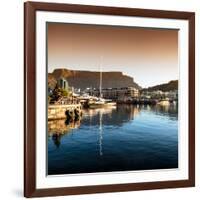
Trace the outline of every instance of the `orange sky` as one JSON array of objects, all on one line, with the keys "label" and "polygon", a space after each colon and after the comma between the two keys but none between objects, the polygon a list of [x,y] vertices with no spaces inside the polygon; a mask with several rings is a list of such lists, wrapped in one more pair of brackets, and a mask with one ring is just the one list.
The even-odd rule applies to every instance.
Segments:
[{"label": "orange sky", "polygon": [[65,68],[77,70],[82,70],[99,71],[99,66],[101,62],[102,71],[121,71],[125,74],[133,77],[136,82],[143,87],[147,87],[167,82],[171,80],[178,79],[178,30],[157,29],[129,27],[111,26],[84,25],[76,24],[48,23],[47,29],[48,39],[48,71],[51,72],[56,68]]}]

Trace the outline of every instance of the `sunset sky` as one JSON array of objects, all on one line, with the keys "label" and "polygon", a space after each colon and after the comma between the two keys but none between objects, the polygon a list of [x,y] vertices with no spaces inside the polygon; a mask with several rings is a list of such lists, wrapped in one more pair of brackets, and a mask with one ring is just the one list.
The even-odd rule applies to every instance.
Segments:
[{"label": "sunset sky", "polygon": [[48,72],[52,72],[55,68],[64,68],[76,70],[80,70],[99,71],[101,65],[102,71],[120,71],[134,78],[134,81],[143,87],[147,87],[168,82],[168,81],[178,79],[178,30],[157,29],[113,26],[106,26],[71,24],[53,23],[48,23],[47,31],[48,39]]}]

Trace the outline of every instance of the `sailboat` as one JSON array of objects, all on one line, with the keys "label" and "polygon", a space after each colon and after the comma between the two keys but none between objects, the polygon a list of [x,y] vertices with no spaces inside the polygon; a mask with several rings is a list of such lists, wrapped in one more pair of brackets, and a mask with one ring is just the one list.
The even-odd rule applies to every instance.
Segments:
[{"label": "sailboat", "polygon": [[91,108],[96,108],[110,106],[108,107],[112,106],[116,106],[116,102],[111,101],[113,100],[108,99],[104,99],[102,96],[102,76],[101,63],[100,66],[100,77],[99,81],[100,79],[99,86],[99,98],[95,101],[90,103],[89,106]]}]

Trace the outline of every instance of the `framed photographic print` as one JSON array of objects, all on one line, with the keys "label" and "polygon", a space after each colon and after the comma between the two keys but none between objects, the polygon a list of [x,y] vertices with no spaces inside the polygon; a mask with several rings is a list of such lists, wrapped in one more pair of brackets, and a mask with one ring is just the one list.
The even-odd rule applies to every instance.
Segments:
[{"label": "framed photographic print", "polygon": [[24,53],[24,93],[25,121],[24,131],[25,135],[24,162],[24,196],[33,197],[80,194],[153,189],[187,187],[195,185],[195,49],[194,45],[195,37],[195,13],[189,12],[165,11],[127,8],[32,2],[25,2],[25,9],[24,34],[25,38]]}]

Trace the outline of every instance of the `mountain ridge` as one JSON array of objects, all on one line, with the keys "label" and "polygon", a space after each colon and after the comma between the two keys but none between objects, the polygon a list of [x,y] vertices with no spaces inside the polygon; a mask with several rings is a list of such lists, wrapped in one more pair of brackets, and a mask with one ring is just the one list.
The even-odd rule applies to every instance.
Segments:
[{"label": "mountain ridge", "polygon": [[164,92],[172,90],[178,90],[178,80],[172,80],[167,83],[165,83],[161,84],[146,88],[142,89],[142,91],[147,91],[147,90],[149,91],[160,90]]},{"label": "mountain ridge", "polygon": [[[48,84],[50,88],[55,87],[56,81],[57,79],[62,78],[66,78],[70,87],[81,88],[79,89],[83,90],[90,87],[94,88],[98,88],[99,86],[100,72],[94,71],[89,71],[73,70],[65,68],[58,68],[60,69],[55,69],[52,73],[48,73]],[[142,89],[134,80],[133,78],[127,75],[125,75],[121,72],[119,71],[113,72],[115,71],[109,72],[111,71],[107,72],[102,72],[102,88],[109,88],[130,87],[134,87],[138,89]]]}]

